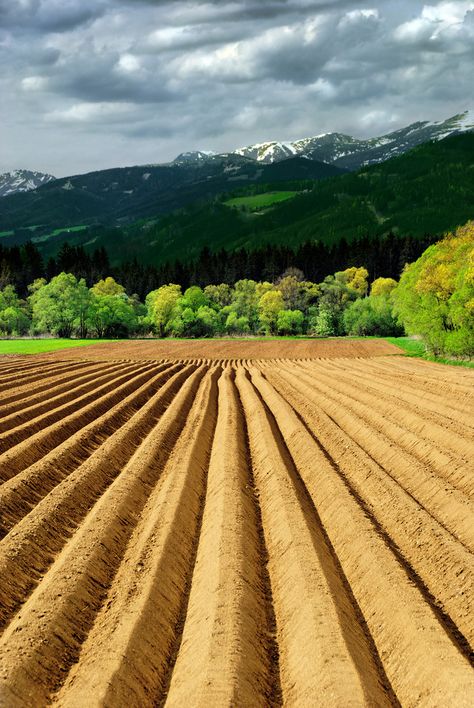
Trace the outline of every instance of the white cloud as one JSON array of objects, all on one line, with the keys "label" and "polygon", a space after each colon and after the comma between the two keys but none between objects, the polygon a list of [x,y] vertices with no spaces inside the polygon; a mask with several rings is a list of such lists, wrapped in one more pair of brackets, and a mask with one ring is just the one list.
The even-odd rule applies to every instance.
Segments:
[{"label": "white cloud", "polygon": [[381,124],[382,123],[388,126],[397,123],[398,119],[398,116],[392,112],[378,109],[370,111],[364,114],[359,118],[358,123],[363,130],[371,129]]},{"label": "white cloud", "polygon": [[462,31],[467,12],[474,9],[474,2],[462,2],[441,2],[436,5],[424,5],[419,16],[398,26],[394,32],[395,39],[404,42],[417,42],[421,40],[435,40],[443,36],[453,35]]},{"label": "white cloud", "polygon": [[38,91],[42,90],[46,88],[48,84],[47,78],[40,76],[27,76],[21,80],[21,85],[23,90],[28,91]]},{"label": "white cloud", "polygon": [[124,103],[114,103],[110,102],[96,103],[83,102],[83,103],[74,104],[66,109],[59,109],[49,112],[45,117],[46,121],[61,123],[90,123],[107,120],[116,119],[122,120],[133,108],[132,104]]},{"label": "white cloud", "polygon": [[426,5],[424,6],[421,14],[422,18],[426,19],[432,22],[439,22],[448,25],[456,24],[462,22],[467,11],[474,9],[474,2],[468,2],[460,0],[462,1],[455,1],[441,2],[436,5]]},{"label": "white cloud", "polygon": [[379,9],[357,9],[356,10],[350,11],[343,16],[341,22],[356,22],[362,19],[367,19],[372,18],[379,19]]},{"label": "white cloud", "polygon": [[141,66],[140,60],[132,54],[126,53],[119,57],[119,60],[117,64],[117,68],[127,74],[136,72],[140,70]]}]

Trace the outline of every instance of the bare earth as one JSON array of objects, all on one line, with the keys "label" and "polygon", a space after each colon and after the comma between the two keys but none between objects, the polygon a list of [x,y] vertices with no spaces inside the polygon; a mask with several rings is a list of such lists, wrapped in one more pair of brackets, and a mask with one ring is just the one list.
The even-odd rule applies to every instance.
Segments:
[{"label": "bare earth", "polygon": [[155,343],[106,345],[36,357],[5,357],[0,364],[0,706],[220,707],[225,706],[473,706],[472,648],[474,644],[474,473],[474,371],[450,368],[398,356],[386,356],[369,342],[344,342],[337,355],[332,342],[272,342],[256,360],[254,343],[219,343]]},{"label": "bare earth", "polygon": [[55,358],[60,359],[94,358],[141,359],[194,359],[227,360],[282,358],[297,359],[347,357],[367,357],[402,353],[399,348],[382,340],[265,340],[177,340],[167,339],[165,340],[142,340],[91,345],[86,347],[55,352]]}]

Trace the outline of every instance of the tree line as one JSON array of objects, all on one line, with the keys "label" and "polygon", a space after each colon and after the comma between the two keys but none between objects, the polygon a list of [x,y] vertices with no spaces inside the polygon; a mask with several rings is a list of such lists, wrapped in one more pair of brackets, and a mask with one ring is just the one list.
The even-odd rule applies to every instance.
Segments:
[{"label": "tree line", "polygon": [[[432,353],[471,357],[474,352],[474,221],[427,248],[419,258],[404,268],[399,281],[389,276],[380,276],[372,280],[365,266],[350,266],[316,282],[307,278],[301,269],[291,266],[271,280],[256,280],[246,276],[231,284],[224,282],[183,287],[180,283],[168,282],[152,289],[142,298],[136,293],[129,293],[124,285],[111,276],[100,277],[92,286],[82,277],[64,271],[48,279],[39,276],[28,286],[26,297],[21,297],[12,283],[4,284],[0,291],[0,333],[4,336],[19,336],[29,334],[50,334],[63,337],[123,338],[133,336],[183,337],[209,337],[227,335],[308,335],[312,336],[367,335],[389,336],[406,333],[420,335]],[[106,267],[106,253],[102,264]]]},{"label": "tree line", "polygon": [[150,291],[170,282],[180,285],[184,290],[193,285],[204,287],[209,284],[225,283],[232,286],[238,281],[246,278],[258,281],[274,281],[286,270],[293,267],[303,271],[308,281],[319,282],[328,274],[353,266],[366,267],[371,281],[379,277],[399,278],[405,264],[415,261],[431,243],[435,243],[440,238],[429,234],[420,239],[409,236],[401,237],[391,233],[383,237],[363,237],[349,242],[343,239],[333,246],[317,241],[309,241],[294,249],[282,245],[268,244],[256,249],[241,248],[235,251],[202,249],[197,259],[188,261],[178,260],[157,265],[141,263],[135,259],[116,265],[111,264],[106,247],[101,247],[89,252],[82,246],[63,244],[56,256],[45,261],[37,247],[30,242],[22,246],[5,247],[0,244],[0,289],[7,285],[13,285],[22,299],[28,295],[28,285],[38,278],[44,278],[49,281],[61,272],[72,273],[79,279],[83,278],[89,288],[100,279],[110,276],[122,284],[129,295],[137,294],[142,301]]},{"label": "tree line", "polygon": [[[369,287],[367,270],[362,267],[352,267],[326,277],[320,284],[306,280],[301,270],[290,268],[273,282],[243,278],[231,286],[225,283],[204,286],[192,285],[184,290],[179,284],[165,284],[148,293],[143,303],[136,294],[129,295],[123,286],[110,276],[99,280],[89,288],[84,278],[77,278],[74,274],[62,272],[50,279],[38,278],[29,285],[27,298],[20,298],[12,285],[6,285],[0,292],[0,331],[3,335],[48,334],[64,337],[124,338],[131,336],[186,337],[209,337],[227,335],[297,335],[306,334],[324,336],[351,333],[356,327],[349,314],[357,301],[367,296]],[[363,334],[395,334],[401,331],[391,312],[390,295],[397,282],[389,278],[379,278],[372,283],[370,297],[383,305],[372,314],[370,324],[365,323]]]}]

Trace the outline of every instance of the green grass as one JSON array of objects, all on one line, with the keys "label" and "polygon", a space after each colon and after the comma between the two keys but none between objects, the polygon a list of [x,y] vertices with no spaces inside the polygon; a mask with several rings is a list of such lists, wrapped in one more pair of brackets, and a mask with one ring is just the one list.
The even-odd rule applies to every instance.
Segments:
[{"label": "green grass", "polygon": [[409,356],[420,357],[424,357],[426,353],[425,346],[421,340],[413,339],[410,337],[386,337],[385,339],[391,343],[399,347],[405,351]]},{"label": "green grass", "polygon": [[256,195],[237,197],[224,202],[227,206],[236,207],[245,207],[251,209],[261,209],[269,207],[274,204],[294,198],[299,193],[295,191],[275,191]]},{"label": "green grass", "polygon": [[33,243],[42,243],[55,236],[59,234],[66,233],[74,233],[82,231],[89,227],[86,225],[79,225],[75,226],[67,227],[62,227],[58,228],[47,234],[44,234],[40,236],[35,236],[31,239]]},{"label": "green grass", "polygon": [[98,340],[90,339],[86,340],[54,339],[17,339],[15,340],[0,340],[0,354],[35,354],[59,350],[86,346],[94,344],[105,343],[112,340]]},{"label": "green grass", "polygon": [[469,360],[439,357],[427,353],[425,346],[421,340],[414,339],[410,337],[385,337],[386,340],[404,350],[408,356],[420,358],[428,361],[455,366],[461,366],[470,368],[474,368],[474,361]]}]

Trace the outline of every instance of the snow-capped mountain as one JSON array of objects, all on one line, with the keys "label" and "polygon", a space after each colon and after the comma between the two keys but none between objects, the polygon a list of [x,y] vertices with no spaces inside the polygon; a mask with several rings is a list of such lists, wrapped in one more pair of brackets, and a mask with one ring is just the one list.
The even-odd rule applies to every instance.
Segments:
[{"label": "snow-capped mountain", "polygon": [[212,151],[191,151],[189,152],[184,152],[180,154],[173,160],[173,164],[190,165],[202,163],[204,161],[215,156],[217,154]]},{"label": "snow-capped mountain", "polygon": [[56,178],[51,175],[39,172],[20,169],[5,173],[0,174],[0,197],[7,196],[19,192],[25,192],[33,190],[40,186],[49,182]]},{"label": "snow-capped mountain", "polygon": [[[457,133],[474,130],[474,113],[467,111],[442,121],[420,121],[398,130],[376,138],[360,139],[341,133],[326,133],[291,142],[270,141],[240,148],[230,153],[268,164],[279,162],[292,157],[300,157],[336,165],[343,168],[354,170],[366,165],[385,161],[391,157],[401,154],[422,143],[441,139]],[[201,152],[181,154],[174,162],[189,163],[201,162],[210,159],[209,153]]]},{"label": "snow-capped mountain", "polygon": [[267,142],[249,146],[235,150],[233,153],[265,163],[271,163],[280,161],[297,155],[298,153],[293,143],[287,142]]}]

